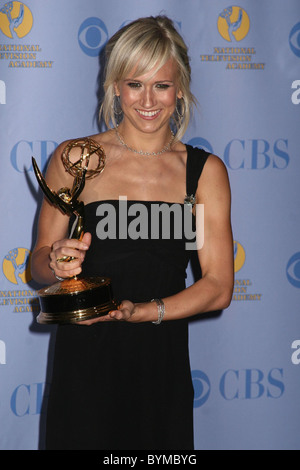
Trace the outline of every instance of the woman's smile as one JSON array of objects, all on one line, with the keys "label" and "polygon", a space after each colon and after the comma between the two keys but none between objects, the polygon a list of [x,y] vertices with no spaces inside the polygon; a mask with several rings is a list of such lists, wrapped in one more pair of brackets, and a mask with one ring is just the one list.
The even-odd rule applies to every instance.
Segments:
[{"label": "woman's smile", "polygon": [[137,113],[143,118],[148,119],[152,119],[157,117],[161,111],[161,109],[156,110],[152,111],[147,111],[139,109],[136,109]]}]

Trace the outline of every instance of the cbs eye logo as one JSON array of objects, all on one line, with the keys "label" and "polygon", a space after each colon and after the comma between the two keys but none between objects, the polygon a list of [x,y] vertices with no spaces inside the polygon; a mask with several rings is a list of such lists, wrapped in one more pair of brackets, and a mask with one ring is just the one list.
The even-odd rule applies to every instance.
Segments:
[{"label": "cbs eye logo", "polygon": [[190,139],[188,142],[189,145],[202,149],[212,154],[214,153],[213,149],[209,141],[201,137],[197,137]]},{"label": "cbs eye logo", "polygon": [[78,32],[78,39],[79,45],[84,53],[92,57],[97,57],[102,49],[105,45],[108,39],[108,32],[106,26],[102,20],[96,17],[90,17],[85,20],[81,25]]},{"label": "cbs eye logo", "polygon": [[289,38],[289,43],[292,51],[296,56],[300,57],[300,22],[296,24],[295,24],[290,33]]},{"label": "cbs eye logo", "polygon": [[207,375],[203,372],[199,370],[196,370],[192,371],[192,378],[194,390],[194,408],[196,408],[200,407],[208,400],[210,393],[211,387],[209,379]]},{"label": "cbs eye logo", "polygon": [[286,270],[286,274],[289,281],[294,287],[300,288],[300,252],[296,252],[290,259],[287,264]]}]

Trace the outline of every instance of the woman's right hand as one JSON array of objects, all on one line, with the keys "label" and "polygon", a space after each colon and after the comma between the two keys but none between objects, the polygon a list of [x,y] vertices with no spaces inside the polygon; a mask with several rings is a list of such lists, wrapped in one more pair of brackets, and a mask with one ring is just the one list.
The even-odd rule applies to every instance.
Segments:
[{"label": "woman's right hand", "polygon": [[[91,233],[84,233],[81,241],[74,239],[64,239],[54,242],[51,248],[50,255],[49,254],[50,260],[49,266],[56,276],[60,278],[67,278],[75,276],[81,273],[82,269],[81,265],[84,260],[87,249],[88,250],[91,243]],[[63,261],[63,257],[74,257],[74,259],[70,261]]]}]

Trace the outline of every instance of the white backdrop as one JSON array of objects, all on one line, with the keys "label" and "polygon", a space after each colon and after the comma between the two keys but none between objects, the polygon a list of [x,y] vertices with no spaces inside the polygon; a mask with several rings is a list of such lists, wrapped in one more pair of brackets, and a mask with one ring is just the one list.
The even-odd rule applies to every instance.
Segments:
[{"label": "white backdrop", "polygon": [[[38,449],[40,420],[43,416],[42,400],[47,394],[47,355],[54,327],[39,326],[35,320],[38,310],[36,286],[30,277],[30,256],[36,233],[36,216],[41,196],[31,168],[31,155],[35,156],[39,166],[44,169],[49,157],[59,142],[97,132],[96,114],[100,50],[109,38],[121,25],[138,17],[165,13],[175,21],[189,47],[193,74],[193,91],[199,102],[199,107],[183,142],[203,147],[220,156],[228,168],[233,198],[232,218],[235,244],[235,289],[231,306],[221,314],[209,315],[190,323],[190,345],[195,395],[195,449],[300,449],[299,423],[300,413],[300,243],[299,238],[300,114],[300,2],[296,0],[239,0],[238,4],[230,4],[229,0],[50,0],[0,1],[0,99],[1,137],[0,206],[1,216],[0,251],[0,405],[0,449]],[[193,282],[192,270],[188,271],[188,283]]]}]

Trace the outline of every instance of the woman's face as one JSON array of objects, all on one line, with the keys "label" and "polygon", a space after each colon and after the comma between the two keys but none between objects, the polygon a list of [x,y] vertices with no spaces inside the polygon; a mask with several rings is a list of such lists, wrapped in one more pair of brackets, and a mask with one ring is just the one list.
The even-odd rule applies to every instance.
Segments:
[{"label": "woman's face", "polygon": [[174,59],[169,59],[164,66],[162,66],[153,76],[151,71],[143,75],[134,78],[134,70],[126,77],[115,84],[115,91],[116,95],[120,96],[120,103],[123,111],[124,119],[123,121],[125,125],[129,124],[140,131],[151,133],[169,125],[170,119],[176,107],[176,98],[181,98],[182,94],[177,85],[177,67]]}]

